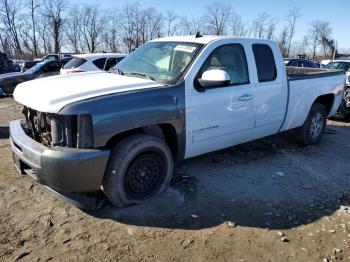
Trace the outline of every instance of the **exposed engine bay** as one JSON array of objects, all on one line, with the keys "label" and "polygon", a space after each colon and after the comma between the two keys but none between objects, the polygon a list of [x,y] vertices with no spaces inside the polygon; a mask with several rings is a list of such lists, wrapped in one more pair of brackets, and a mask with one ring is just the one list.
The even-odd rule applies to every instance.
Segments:
[{"label": "exposed engine bay", "polygon": [[63,116],[56,114],[51,114],[40,112],[24,106],[23,111],[26,120],[22,122],[22,127],[28,136],[29,136],[36,141],[46,146],[51,147],[87,148],[91,148],[93,145],[92,129],[91,118],[84,115],[80,116]]}]

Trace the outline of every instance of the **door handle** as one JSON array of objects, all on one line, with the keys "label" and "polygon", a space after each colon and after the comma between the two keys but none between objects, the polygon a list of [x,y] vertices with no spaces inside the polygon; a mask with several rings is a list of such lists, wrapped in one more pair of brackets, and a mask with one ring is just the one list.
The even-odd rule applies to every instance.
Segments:
[{"label": "door handle", "polygon": [[247,95],[243,95],[237,99],[240,101],[249,101],[253,99],[253,95],[249,95],[245,94]]}]

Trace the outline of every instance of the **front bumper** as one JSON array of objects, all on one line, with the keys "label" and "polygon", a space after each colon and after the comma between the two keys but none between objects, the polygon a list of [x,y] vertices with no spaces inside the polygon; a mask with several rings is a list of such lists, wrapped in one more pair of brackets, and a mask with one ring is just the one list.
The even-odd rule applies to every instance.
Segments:
[{"label": "front bumper", "polygon": [[67,148],[49,148],[37,142],[25,134],[21,124],[21,120],[10,121],[10,140],[15,162],[18,169],[21,173],[26,173],[38,181],[39,183],[58,191],[79,192],[89,192],[98,191],[100,188],[110,152],[110,150],[81,149]]}]

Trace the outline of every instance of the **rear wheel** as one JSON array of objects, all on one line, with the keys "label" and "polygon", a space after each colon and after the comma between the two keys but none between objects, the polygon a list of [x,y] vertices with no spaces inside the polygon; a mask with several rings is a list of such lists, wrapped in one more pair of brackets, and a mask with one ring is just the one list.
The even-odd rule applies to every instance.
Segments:
[{"label": "rear wheel", "polygon": [[104,178],[103,185],[103,189],[107,198],[112,204],[120,207],[132,204],[137,204],[145,201],[161,192],[169,186],[173,172],[173,160],[172,155],[167,145],[161,139],[148,135],[139,134],[131,136],[123,140],[115,146],[110,157],[107,169]]},{"label": "rear wheel", "polygon": [[321,140],[323,136],[326,125],[327,119],[327,112],[324,106],[321,104],[315,103],[311,108],[308,116],[303,126],[296,129],[296,138],[298,142],[304,145],[311,145],[318,144]]}]

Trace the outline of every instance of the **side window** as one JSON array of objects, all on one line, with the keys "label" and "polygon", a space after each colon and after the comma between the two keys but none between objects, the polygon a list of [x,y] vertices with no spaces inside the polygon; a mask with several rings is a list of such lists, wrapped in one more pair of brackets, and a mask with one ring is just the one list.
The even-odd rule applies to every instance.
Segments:
[{"label": "side window", "polygon": [[95,65],[100,69],[102,70],[104,69],[105,61],[106,63],[106,58],[99,58],[101,59],[94,60],[93,63]]},{"label": "side window", "polygon": [[297,60],[295,60],[291,62],[289,66],[294,67],[299,67],[300,66]]},{"label": "side window", "polygon": [[45,73],[54,72],[59,70],[59,66],[58,63],[50,63],[44,67],[42,71]]},{"label": "side window", "polygon": [[316,68],[315,64],[309,61],[304,61],[304,67],[312,68]]},{"label": "side window", "polygon": [[104,69],[105,71],[109,71],[110,68],[115,66],[117,63],[117,59],[115,58],[109,58],[109,60],[108,58]]},{"label": "side window", "polygon": [[209,56],[204,63],[200,71],[198,76],[200,77],[204,72],[208,70],[219,69],[226,71],[230,76],[230,85],[234,85],[243,84],[249,83],[249,76],[246,57],[244,49],[242,45],[238,44],[226,44],[215,49]]},{"label": "side window", "polygon": [[274,81],[277,77],[277,71],[275,62],[272,50],[271,49],[268,45],[262,44],[254,44],[253,47],[253,51],[255,59],[259,82],[263,82]]}]

